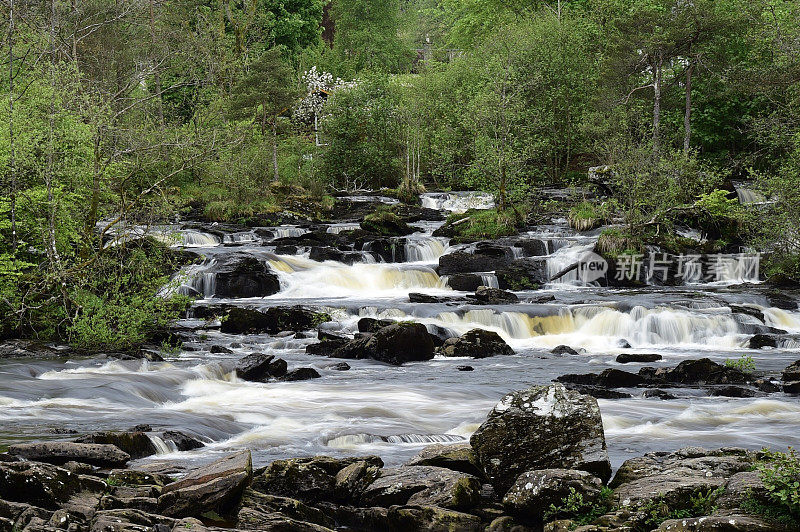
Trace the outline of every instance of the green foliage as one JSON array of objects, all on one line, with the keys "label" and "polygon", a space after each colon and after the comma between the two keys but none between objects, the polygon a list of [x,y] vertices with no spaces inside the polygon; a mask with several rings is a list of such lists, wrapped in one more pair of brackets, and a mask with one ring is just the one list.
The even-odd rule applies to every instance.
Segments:
[{"label": "green foliage", "polygon": [[[500,211],[496,209],[473,209],[464,214],[453,214],[448,218],[447,223],[453,233],[454,242],[465,241],[474,241],[484,239],[492,239],[518,234],[517,226],[519,222],[516,213],[509,211]],[[469,221],[460,222],[464,219]]]},{"label": "green foliage", "polygon": [[557,505],[551,504],[549,508],[543,513],[543,521],[546,523],[555,519],[569,519],[579,526],[588,525],[601,516],[606,514],[613,510],[614,504],[614,493],[612,489],[604,486],[601,489],[599,496],[594,500],[590,502],[585,500],[582,494],[577,492],[574,488],[570,488],[570,493],[562,500],[561,504]]},{"label": "green foliage", "polygon": [[705,492],[699,490],[691,496],[686,506],[678,508],[671,506],[662,496],[647,500],[644,505],[640,506],[638,510],[644,517],[637,528],[643,532],[656,529],[665,521],[673,519],[681,519],[711,515],[716,511],[715,502],[723,492],[725,488],[710,489]]},{"label": "green foliage", "polygon": [[747,373],[753,373],[756,369],[756,365],[754,360],[751,355],[747,354],[742,354],[739,359],[727,359],[725,362],[726,367],[733,368],[741,371]]},{"label": "green foliage", "polygon": [[720,219],[731,219],[735,220],[741,216],[741,207],[739,203],[736,199],[727,199],[729,192],[724,190],[715,190],[709,193],[701,194],[699,198],[694,205],[713,218]]},{"label": "green foliage", "polygon": [[568,215],[568,219],[570,226],[580,231],[586,231],[598,227],[603,224],[610,222],[617,206],[616,201],[612,200],[598,204],[590,201],[583,201],[571,208]]},{"label": "green foliage", "polygon": [[401,151],[397,118],[398,95],[385,76],[374,76],[359,82],[356,87],[339,89],[331,97],[325,108],[326,114],[322,123],[323,138],[328,145],[324,154],[324,173],[332,186],[349,190],[395,186],[399,181],[401,168],[400,155]]},{"label": "green foliage", "polygon": [[764,449],[763,458],[759,461],[758,470],[762,481],[768,493],[769,500],[783,513],[796,521],[800,519],[800,459],[794,449],[789,448],[788,453],[774,452]]}]

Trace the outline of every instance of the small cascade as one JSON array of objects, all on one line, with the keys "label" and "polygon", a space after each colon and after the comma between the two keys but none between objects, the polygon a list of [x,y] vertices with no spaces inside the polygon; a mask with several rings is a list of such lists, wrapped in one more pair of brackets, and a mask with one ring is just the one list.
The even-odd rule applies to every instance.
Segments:
[{"label": "small cascade", "polygon": [[220,242],[219,238],[214,235],[195,230],[183,230],[179,233],[181,242],[177,244],[186,247],[211,247],[218,246]]},{"label": "small cascade", "polygon": [[148,437],[156,450],[156,455],[161,455],[170,454],[178,451],[178,448],[172,440],[165,440],[160,437],[156,435],[148,434]]},{"label": "small cascade", "polygon": [[236,244],[253,243],[260,242],[260,238],[253,232],[243,232],[239,233],[229,233],[224,235],[223,242],[226,244]]},{"label": "small cascade", "polygon": [[304,257],[275,257],[268,262],[279,275],[282,288],[281,296],[296,297],[343,297],[357,295],[373,295],[377,292],[403,294],[413,290],[432,289],[448,290],[447,286],[431,267],[376,263],[357,263],[350,266],[335,262],[317,262]]},{"label": "small cascade", "polygon": [[446,253],[449,241],[447,238],[424,237],[422,238],[409,238],[405,245],[405,249],[406,261],[411,262],[437,263],[439,258]]},{"label": "small cascade", "polygon": [[720,254],[713,258],[709,257],[709,262],[708,267],[711,271],[709,281],[724,284],[758,283],[760,274],[760,256],[757,254]]},{"label": "small cascade", "polygon": [[481,282],[483,286],[490,288],[499,288],[499,284],[497,276],[493,273],[480,273],[481,278]]},{"label": "small cascade", "polygon": [[422,206],[429,209],[444,210],[455,213],[463,213],[470,209],[489,209],[493,208],[495,204],[493,195],[485,193],[475,192],[451,192],[449,193],[425,193],[420,196]]},{"label": "small cascade", "polygon": [[755,205],[767,203],[767,199],[761,194],[747,187],[741,183],[734,183],[734,187],[736,191],[737,197],[740,203],[744,205]]},{"label": "small cascade", "polygon": [[562,285],[581,285],[585,284],[579,277],[579,272],[577,268],[570,271],[555,279],[554,277],[569,267],[579,262],[582,257],[594,248],[594,242],[587,244],[583,244],[568,240],[566,245],[558,245],[552,253],[546,260],[546,264],[548,279],[552,279],[551,283]]},{"label": "small cascade", "polygon": [[308,229],[295,226],[279,226],[281,227],[270,228],[274,235],[274,239],[283,238],[288,238],[290,237],[295,238],[303,235],[308,233],[310,231]]},{"label": "small cascade", "polygon": [[356,230],[360,228],[360,223],[348,223],[332,224],[327,227],[326,232],[332,234],[338,234],[344,231]]},{"label": "small cascade", "polygon": [[214,296],[216,289],[216,274],[210,271],[216,263],[216,260],[210,259],[201,264],[197,264],[186,267],[177,274],[159,291],[159,295],[164,297],[176,294],[191,296],[201,295],[206,298],[210,298]]},{"label": "small cascade", "polygon": [[786,330],[790,332],[800,333],[800,313],[794,312],[795,313],[776,308],[764,308],[762,309],[765,319],[765,324],[769,326]]},{"label": "small cascade", "polygon": [[329,447],[342,449],[364,444],[378,443],[409,444],[453,443],[465,441],[465,438],[461,436],[448,434],[404,434],[385,436],[361,433],[363,434],[351,434],[339,436],[330,439],[325,443]]}]

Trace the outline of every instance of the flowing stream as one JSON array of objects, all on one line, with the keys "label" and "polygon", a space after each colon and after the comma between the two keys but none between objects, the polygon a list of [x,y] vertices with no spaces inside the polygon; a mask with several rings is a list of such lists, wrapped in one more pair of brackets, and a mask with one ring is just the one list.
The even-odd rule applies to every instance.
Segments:
[{"label": "flowing stream", "polygon": [[[800,334],[800,312],[774,309],[758,285],[738,283],[755,279],[730,278],[728,282],[679,287],[621,289],[581,286],[575,273],[567,275],[537,291],[518,292],[520,303],[484,306],[461,303],[409,303],[409,291],[442,296],[459,296],[435,270],[439,257],[461,247],[430,235],[439,224],[426,222],[404,242],[404,262],[376,260],[369,252],[353,264],[310,260],[308,250],[298,249],[295,255],[279,253],[274,239],[303,235],[307,228],[290,226],[220,236],[197,229],[166,228],[171,243],[201,251],[207,260],[180,273],[169,289],[201,295],[197,305],[230,304],[257,307],[304,304],[327,310],[336,321],[323,327],[345,333],[355,333],[357,320],[366,316],[420,322],[454,336],[478,327],[496,331],[514,348],[516,355],[475,360],[442,358],[395,367],[368,360],[350,361],[350,371],[332,370],[338,360],[305,355],[305,346],[318,341],[308,335],[225,335],[211,322],[188,318],[179,325],[199,330],[180,352],[165,355],[165,362],[69,358],[51,361],[0,360],[0,444],[65,437],[57,431],[123,430],[140,423],[192,433],[208,444],[205,448],[181,454],[162,441],[156,459],[204,461],[218,452],[249,447],[259,466],[273,459],[318,454],[379,454],[389,465],[405,461],[429,443],[468,439],[500,397],[512,390],[545,383],[564,373],[598,372],[608,367],[624,368],[614,358],[622,352],[662,354],[664,359],[651,365],[670,368],[685,359],[707,357],[719,362],[752,354],[758,369],[773,377],[800,356],[799,346],[790,342],[776,349],[747,350],[749,336],[770,326]],[[754,398],[707,397],[702,390],[680,389],[674,401],[642,397],[642,389],[633,389],[633,399],[599,400],[613,465],[652,450],[670,450],[688,445],[784,448],[797,443],[796,428],[800,423],[800,401],[780,393]],[[230,252],[249,254],[270,265],[280,278],[281,292],[268,298],[224,299],[215,297],[214,262]],[[232,369],[237,359],[252,352],[268,352],[286,360],[290,368],[302,366],[316,368],[323,378],[299,382],[252,383],[237,379]],[[558,273],[593,246],[597,237],[577,235],[559,222],[524,235],[544,242],[548,273]],[[451,193],[423,195],[423,206],[454,212],[491,205],[490,197]],[[578,356],[550,354],[550,349],[563,343],[580,351]],[[328,226],[330,234],[357,228],[357,224],[343,223]],[[764,319],[732,311],[730,305],[747,306]],[[233,353],[211,354],[211,345],[227,346]],[[498,283],[492,272],[483,273],[484,285]],[[624,369],[636,372],[642,364],[627,364]],[[475,371],[457,371],[464,363]]]}]

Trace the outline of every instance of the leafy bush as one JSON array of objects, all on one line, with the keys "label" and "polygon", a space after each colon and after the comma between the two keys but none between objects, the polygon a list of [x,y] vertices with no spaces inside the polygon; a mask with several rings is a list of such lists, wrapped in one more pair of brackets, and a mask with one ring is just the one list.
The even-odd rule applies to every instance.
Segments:
[{"label": "leafy bush", "polygon": [[571,227],[579,231],[588,231],[610,221],[615,209],[617,205],[616,201],[612,200],[598,204],[588,201],[582,201],[571,209],[568,215],[568,220]]},{"label": "leafy bush", "polygon": [[794,449],[790,447],[787,453],[763,451],[763,458],[757,466],[761,479],[768,492],[769,499],[783,514],[795,520],[800,520],[800,459]]},{"label": "leafy bush", "polygon": [[597,499],[593,501],[586,501],[581,493],[578,493],[574,488],[570,488],[570,493],[566,497],[562,499],[561,504],[557,505],[551,504],[549,508],[543,513],[543,519],[545,523],[560,518],[573,520],[578,526],[588,525],[601,516],[609,512],[613,509],[613,490],[607,487],[602,487]]},{"label": "leafy bush", "polygon": [[691,496],[687,507],[679,508],[672,506],[662,497],[658,497],[649,500],[638,509],[645,516],[636,530],[649,531],[656,529],[665,521],[673,519],[681,519],[711,515],[716,511],[715,501],[721,494],[724,488],[717,488],[706,492],[698,491]]},{"label": "leafy bush", "polygon": [[[510,210],[500,211],[496,209],[487,209],[485,210],[471,210],[463,214],[452,214],[447,221],[447,225],[455,242],[467,242],[484,239],[493,239],[517,234],[517,227],[518,221],[516,212]],[[461,222],[465,219],[469,220]]]},{"label": "leafy bush", "polygon": [[739,359],[728,359],[724,362],[727,367],[736,369],[746,373],[751,373],[755,371],[756,365],[754,360],[751,355],[747,354],[742,354]]},{"label": "leafy bush", "polygon": [[728,199],[728,191],[718,189],[706,194],[701,194],[699,198],[693,205],[713,218],[720,219],[738,219],[741,215],[741,206],[736,199]]}]

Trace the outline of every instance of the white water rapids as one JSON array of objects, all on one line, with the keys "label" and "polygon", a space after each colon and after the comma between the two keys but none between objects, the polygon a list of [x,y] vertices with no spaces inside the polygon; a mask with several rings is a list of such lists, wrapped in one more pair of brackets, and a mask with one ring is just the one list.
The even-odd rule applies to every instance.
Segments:
[{"label": "white water rapids", "polygon": [[[477,327],[496,331],[515,349],[516,355],[475,360],[442,358],[395,367],[367,360],[351,361],[349,372],[331,369],[339,360],[306,355],[305,347],[317,340],[300,335],[227,335],[202,320],[185,320],[182,325],[200,330],[181,352],[165,354],[166,362],[117,361],[80,359],[46,361],[0,360],[0,445],[31,439],[64,438],[50,430],[126,429],[141,422],[151,424],[155,430],[180,429],[212,443],[203,449],[178,454],[166,441],[153,441],[160,453],[152,459],[204,460],[209,453],[249,447],[259,466],[273,459],[316,454],[380,454],[388,464],[403,462],[428,443],[459,441],[468,438],[499,399],[509,391],[547,383],[561,374],[598,372],[610,366],[637,372],[640,364],[621,366],[614,358],[622,352],[659,353],[665,358],[653,366],[669,368],[686,359],[706,356],[718,362],[751,354],[758,369],[772,375],[800,357],[799,345],[787,344],[775,349],[751,350],[745,347],[751,335],[768,326],[800,334],[800,312],[772,308],[762,293],[750,287],[698,285],[690,287],[623,289],[577,286],[577,277],[567,276],[536,292],[518,292],[521,303],[489,306],[450,302],[409,304],[409,291],[448,297],[459,296],[435,270],[439,257],[456,249],[446,239],[432,237],[433,223],[404,241],[405,262],[360,261],[350,265],[334,261],[314,262],[302,248],[296,255],[275,254],[272,239],[304,235],[308,228],[292,226],[234,233],[221,238],[198,229],[172,229],[184,246],[197,246],[207,259],[181,273],[172,289],[201,295],[200,305],[228,303],[258,307],[301,304],[324,308],[336,321],[325,326],[344,334],[354,334],[358,319],[365,316],[425,323],[431,331],[455,336]],[[754,398],[707,397],[702,390],[682,390],[672,402],[640,397],[642,390],[628,390],[635,398],[599,401],[613,464],[648,451],[673,449],[688,445],[784,448],[796,442],[795,430],[800,421],[800,402],[780,393]],[[253,254],[277,273],[282,291],[270,297],[243,300],[215,298],[214,262],[229,252]],[[323,378],[300,382],[251,383],[237,379],[231,368],[240,357],[259,351],[285,359],[290,367],[314,367]],[[572,234],[565,226],[554,232],[552,227],[526,235],[545,242],[548,273],[556,273],[593,246],[594,238]],[[488,199],[456,194],[423,195],[424,205],[456,212],[469,205],[488,205]],[[580,351],[579,356],[554,356],[549,350],[564,343]],[[356,228],[354,224],[333,224],[326,230],[335,234]],[[763,319],[731,311],[730,305],[746,306]],[[498,281],[493,272],[482,272],[482,283],[496,286]],[[227,346],[233,353],[211,354],[211,345]],[[456,370],[468,363],[475,371]]]}]

